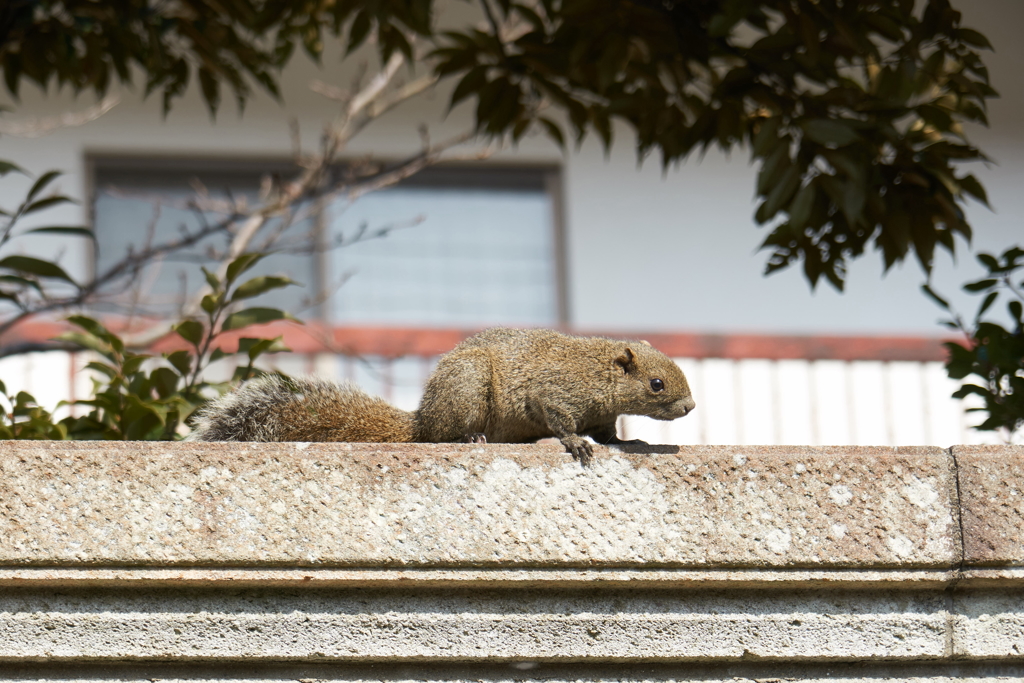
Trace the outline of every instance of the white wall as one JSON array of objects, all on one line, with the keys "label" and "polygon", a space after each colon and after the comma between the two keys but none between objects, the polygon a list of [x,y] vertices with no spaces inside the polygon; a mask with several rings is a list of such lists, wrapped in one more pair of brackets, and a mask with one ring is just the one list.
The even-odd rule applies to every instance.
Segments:
[{"label": "white wall", "polygon": [[[656,159],[638,170],[629,135],[622,135],[608,160],[594,143],[564,159],[545,139],[528,140],[500,160],[564,162],[571,322],[579,328],[659,330],[942,334],[934,322],[941,313],[917,291],[924,277],[916,263],[909,263],[881,278],[880,259],[871,253],[853,266],[844,296],[823,285],[813,295],[796,269],[766,279],[761,276],[765,256],[755,252],[764,235],[752,223],[754,170],[743,155],[728,160],[712,152],[702,163],[693,160],[663,176]],[[143,103],[136,92],[124,92],[124,102],[103,118],[79,128],[64,129],[37,141],[0,136],[0,158],[11,158],[37,174],[53,167],[68,171],[61,189],[81,199],[87,188],[83,158],[90,152],[172,155],[289,156],[288,119],[294,117],[300,124],[305,145],[314,145],[323,121],[332,116],[333,104],[307,90],[313,77],[346,86],[349,79],[336,65],[322,73],[301,60],[282,78],[285,106],[259,95],[240,119],[228,100],[215,122],[211,121],[194,90],[162,120],[157,96]],[[976,132],[975,138],[1000,164],[979,174],[988,187],[995,214],[978,205],[969,209],[979,249],[1000,250],[1024,239],[1020,216],[1024,213],[1024,137],[1018,124],[1024,92],[1019,64],[1024,63],[1024,48],[1018,39],[1024,26],[1024,5],[1017,0],[974,0],[963,4],[967,23],[990,35],[999,53],[990,60],[993,82],[1004,98],[992,104],[992,130]],[[435,137],[460,129],[468,120],[469,107],[462,107],[444,121],[445,93],[402,106],[356,142],[351,151],[391,156],[417,148],[417,123],[428,122]],[[25,84],[22,102],[8,118],[16,120],[87,107],[93,100],[58,94],[44,97]],[[979,272],[964,248],[957,265],[940,255],[935,278],[938,288],[947,293]],[[86,221],[85,207],[64,208],[43,216],[47,222],[70,223]],[[61,246],[63,264],[80,273],[84,265],[83,255],[72,246]],[[22,190],[5,179],[0,186],[0,205],[11,205]],[[52,240],[36,246],[52,255]]]}]

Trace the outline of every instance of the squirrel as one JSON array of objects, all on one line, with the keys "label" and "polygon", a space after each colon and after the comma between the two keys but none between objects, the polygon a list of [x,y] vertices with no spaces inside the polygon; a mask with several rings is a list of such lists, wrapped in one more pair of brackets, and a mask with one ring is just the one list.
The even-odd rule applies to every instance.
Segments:
[{"label": "squirrel", "polygon": [[556,436],[569,453],[585,467],[592,462],[593,448],[586,436],[601,444],[645,443],[617,439],[616,419],[624,414],[671,420],[687,415],[695,406],[686,378],[675,362],[646,342],[566,335],[552,330],[493,328],[468,338],[442,357],[427,382],[419,409],[411,412],[401,410],[350,385],[315,378],[289,379],[270,374],[257,378],[199,410],[190,441],[272,441],[525,443]]}]

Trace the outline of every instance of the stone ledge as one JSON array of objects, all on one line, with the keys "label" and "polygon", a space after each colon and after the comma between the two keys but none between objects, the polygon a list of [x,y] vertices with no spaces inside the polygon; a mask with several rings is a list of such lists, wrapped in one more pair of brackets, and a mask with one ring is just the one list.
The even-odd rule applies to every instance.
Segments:
[{"label": "stone ledge", "polygon": [[956,483],[949,452],[936,448],[678,447],[652,453],[633,448],[619,453],[600,448],[593,468],[584,471],[555,445],[218,444],[6,442],[0,446],[0,566],[115,566],[504,567],[848,569],[950,570],[961,563]]},{"label": "stone ledge", "polygon": [[860,590],[865,589],[907,590],[964,588],[971,587],[1002,588],[1024,586],[1024,576],[1021,572],[1004,570],[972,572],[949,570],[867,570],[665,569],[426,569],[331,569],[306,567],[286,569],[214,568],[127,568],[75,569],[56,567],[0,568],[0,588],[24,588],[59,590],[65,588],[203,588],[346,589],[357,588],[376,589],[392,586],[421,589],[444,588],[459,589],[570,589],[633,590],[812,589]]},{"label": "stone ledge", "polygon": [[584,471],[555,446],[488,445],[0,443],[0,680],[7,665],[153,664],[278,666],[284,663],[409,666],[407,678],[429,680],[423,666],[522,666],[512,678],[522,680],[534,666],[686,664],[686,677],[732,663],[751,675],[781,667],[887,662],[910,674],[927,663],[929,679],[942,680],[967,662],[1024,668],[1024,546],[1019,503],[1022,449],[667,447],[613,451],[600,449],[595,467]]},{"label": "stone ledge", "polygon": [[393,586],[386,589],[326,590],[97,590],[45,591],[6,589],[0,597],[0,663],[78,661],[216,662],[220,661],[373,663],[418,662],[607,662],[611,663],[708,662],[820,662],[958,660],[1023,661],[1024,614],[1019,591],[960,592],[952,597],[942,591],[716,591],[508,590],[407,589]]},{"label": "stone ledge", "polygon": [[1016,566],[1024,568],[1024,446],[956,446],[951,450],[956,459],[961,493],[965,564],[970,565]]}]

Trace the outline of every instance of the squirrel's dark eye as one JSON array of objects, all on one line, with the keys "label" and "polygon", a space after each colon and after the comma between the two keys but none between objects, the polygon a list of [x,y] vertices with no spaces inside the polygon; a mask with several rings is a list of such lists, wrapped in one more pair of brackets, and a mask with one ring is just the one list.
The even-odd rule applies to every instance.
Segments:
[{"label": "squirrel's dark eye", "polygon": [[656,392],[660,392],[664,390],[664,382],[660,379],[651,379],[650,382],[651,389]]}]

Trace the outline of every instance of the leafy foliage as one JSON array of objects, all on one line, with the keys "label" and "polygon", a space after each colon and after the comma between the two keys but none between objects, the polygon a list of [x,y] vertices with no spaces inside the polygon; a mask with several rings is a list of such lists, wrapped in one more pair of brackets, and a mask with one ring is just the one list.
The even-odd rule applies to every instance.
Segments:
[{"label": "leafy foliage", "polygon": [[[80,285],[55,262],[22,255],[9,255],[0,259],[0,301],[6,301],[20,311],[28,311],[46,296],[50,287],[76,288]],[[24,217],[45,209],[73,201],[63,195],[43,194],[53,181],[61,175],[58,171],[50,171],[36,179],[21,204],[11,212],[0,208],[0,217],[5,221],[0,229],[0,249],[16,238],[32,234],[53,234],[93,238],[92,230],[80,226],[46,226],[29,229],[18,229],[17,222]],[[26,174],[23,170],[11,162],[0,160],[0,177],[11,173]]]},{"label": "leafy foliage", "polygon": [[836,0],[724,0],[720,2],[659,2],[576,0],[546,0],[536,5],[497,0],[506,21],[527,27],[510,40],[497,39],[495,31],[450,32],[436,53],[439,73],[460,77],[451,104],[475,96],[477,122],[482,132],[519,138],[535,121],[560,145],[566,137],[557,120],[544,113],[548,103],[565,111],[576,140],[593,131],[610,146],[616,118],[634,128],[641,156],[659,149],[664,166],[714,145],[726,150],[748,144],[759,161],[757,222],[772,225],[762,248],[769,250],[768,273],[800,261],[811,285],[823,277],[841,290],[848,260],[860,256],[871,245],[881,250],[886,270],[913,251],[926,272],[930,270],[936,245],[953,251],[955,234],[970,239],[970,229],[958,204],[968,196],[985,202],[985,192],[975,177],[956,173],[954,163],[985,158],[963,138],[963,122],[985,122],[985,99],[996,96],[977,50],[991,48],[984,36],[960,25],[960,14],[945,0],[929,0],[921,13],[910,0],[843,2]]},{"label": "leafy foliage", "polygon": [[130,84],[134,67],[146,73],[145,93],[161,90],[164,113],[185,91],[193,75],[198,81],[202,95],[213,114],[221,102],[221,83],[230,86],[240,109],[251,95],[251,80],[279,99],[277,74],[300,44],[314,59],[320,59],[325,34],[340,36],[349,22],[349,50],[364,42],[375,27],[381,51],[387,54],[397,49],[412,54],[405,32],[427,33],[430,29],[430,0],[307,0],[299,3],[292,0],[186,0],[157,3],[150,0],[11,0],[0,4],[0,59],[7,89],[17,97],[21,78],[26,78],[46,89],[52,80],[76,91],[91,90],[102,95],[114,79]]},{"label": "leafy foliage", "polygon": [[251,95],[247,77],[277,96],[276,76],[299,46],[319,60],[326,37],[341,39],[347,54],[373,37],[384,60],[397,52],[413,59],[412,38],[434,45],[429,68],[456,81],[450,104],[474,99],[478,131],[517,140],[536,127],[564,147],[570,132],[577,142],[592,131],[609,147],[618,120],[634,129],[640,156],[659,150],[665,166],[712,147],[749,146],[759,163],[757,222],[769,225],[767,273],[799,263],[812,286],[823,277],[841,290],[848,262],[872,247],[881,252],[886,270],[913,253],[927,273],[937,246],[953,252],[956,236],[971,238],[961,205],[969,197],[986,203],[985,191],[974,176],[956,171],[958,164],[986,158],[963,137],[963,122],[985,122],[985,100],[996,95],[978,51],[991,49],[985,36],[960,24],[960,14],[945,0],[927,0],[922,11],[913,0],[731,0],[680,2],[645,0],[475,0],[490,24],[437,32],[433,23],[433,0],[199,0],[154,4],[147,0],[15,0],[0,7],[0,59],[8,89],[16,94],[21,77],[104,92],[113,76],[128,82],[134,65],[147,74],[147,91],[162,89],[165,111],[184,90],[194,69],[211,112],[220,104],[220,83],[230,85],[240,105]]},{"label": "leafy foliage", "polygon": [[[946,369],[950,379],[961,380],[973,376],[981,379],[980,384],[966,383],[952,396],[961,399],[973,394],[984,399],[984,407],[969,409],[987,413],[987,417],[976,429],[990,431],[1001,430],[1008,434],[1024,427],[1024,250],[1017,245],[997,257],[983,252],[976,257],[988,272],[986,278],[964,285],[963,290],[983,297],[972,322],[967,325],[948,303],[925,284],[924,292],[952,316],[945,324],[964,333],[966,345],[950,342],[945,344],[949,353]],[[1001,297],[1008,300],[1005,307],[1010,321],[1007,328],[985,317]]]},{"label": "leafy foliage", "polygon": [[56,422],[51,414],[39,405],[34,397],[26,392],[19,392],[13,396],[8,396],[6,385],[0,380],[0,398],[4,398],[11,406],[10,413],[0,412],[0,440],[9,439],[44,440],[62,440],[68,438],[66,425]]},{"label": "leafy foliage", "polygon": [[[237,367],[231,382],[211,383],[203,378],[209,364],[234,353],[223,350],[220,337],[223,333],[256,324],[294,318],[284,311],[268,308],[253,308],[232,312],[241,301],[253,298],[273,289],[293,284],[288,278],[261,276],[238,284],[238,278],[266,255],[262,254],[243,254],[230,263],[225,278],[206,272],[211,292],[203,298],[203,318],[182,320],[175,327],[175,332],[192,348],[164,354],[159,358],[127,349],[123,340],[94,319],[78,315],[67,319],[79,329],[59,335],[58,340],[94,352],[101,359],[89,362],[85,368],[96,373],[90,399],[77,401],[73,405],[90,407],[89,412],[81,417],[67,417],[59,421],[38,405],[34,397],[24,392],[6,398],[12,409],[9,414],[0,413],[0,439],[93,439],[116,440],[171,440],[179,435],[181,426],[193,411],[212,397],[228,390],[232,385],[263,373],[255,367],[256,361],[265,354],[289,350],[279,338],[241,338],[236,353],[245,355],[248,362]],[[0,394],[6,395],[6,388],[0,382]]]}]

